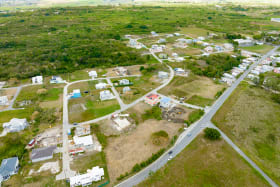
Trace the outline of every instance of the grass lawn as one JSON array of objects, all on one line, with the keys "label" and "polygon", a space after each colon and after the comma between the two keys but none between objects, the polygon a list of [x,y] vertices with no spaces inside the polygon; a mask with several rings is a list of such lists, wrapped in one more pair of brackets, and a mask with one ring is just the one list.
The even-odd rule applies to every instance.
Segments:
[{"label": "grass lawn", "polygon": [[99,92],[102,90],[98,90],[94,91],[91,91],[91,95],[84,96],[80,98],[74,99],[70,99],[69,102],[68,106],[69,110],[69,119],[71,123],[77,122],[81,122],[91,120],[111,113],[119,109],[120,109],[120,107],[117,100],[115,99],[110,100],[102,101],[99,100]]},{"label": "grass lawn", "polygon": [[234,92],[228,100],[224,104],[216,114],[213,119],[213,122],[223,131],[253,160],[276,182],[280,185],[280,167],[279,169],[280,161],[280,131],[279,127],[280,121],[280,105],[274,102],[271,98],[271,93],[263,89],[250,86],[246,83],[243,82]]},{"label": "grass lawn", "polygon": [[187,100],[184,102],[191,104],[201,106],[203,107],[207,106],[211,106],[214,101],[214,99],[205,98],[197,95],[194,95]]},{"label": "grass lawn", "polygon": [[197,37],[201,36],[205,37],[207,36],[207,32],[209,32],[208,30],[201,28],[192,27],[188,27],[186,28],[182,28],[180,32],[180,33],[188,35],[188,36],[196,38]]},{"label": "grass lawn", "polygon": [[21,109],[21,106],[19,106],[19,103],[23,101],[27,101],[30,100],[33,104],[37,104],[41,102],[58,101],[59,103],[60,94],[61,96],[63,92],[63,88],[64,84],[49,84],[45,85],[35,85],[24,87],[22,89],[15,102],[14,107],[20,107]]},{"label": "grass lawn", "polygon": [[89,79],[92,77],[89,77],[88,72],[85,70],[78,70],[71,73],[68,73],[60,75],[63,80],[67,80],[65,81],[71,82],[79,80]]},{"label": "grass lawn", "polygon": [[264,54],[273,49],[274,47],[270,45],[253,45],[255,46],[245,47],[239,47],[242,49],[257,53]]},{"label": "grass lawn", "polygon": [[178,155],[170,161],[162,168],[153,174],[145,181],[139,184],[138,187],[154,186],[161,187],[200,186],[268,186],[264,180],[223,140],[215,141],[207,140],[200,135]]},{"label": "grass lawn", "polygon": [[32,114],[33,110],[29,109],[24,109],[22,110],[12,110],[8,111],[0,112],[0,123],[8,122],[9,121],[13,118],[28,118],[26,119],[30,118],[31,114]]},{"label": "grass lawn", "polygon": [[192,104],[201,106],[210,105],[212,104],[215,98],[216,93],[226,87],[222,84],[216,84],[213,80],[206,77],[198,76],[191,73],[190,73],[188,77],[185,77],[175,76],[171,83],[159,91],[164,95],[165,95],[173,97],[180,97],[178,98],[184,97],[186,98],[186,102]]}]

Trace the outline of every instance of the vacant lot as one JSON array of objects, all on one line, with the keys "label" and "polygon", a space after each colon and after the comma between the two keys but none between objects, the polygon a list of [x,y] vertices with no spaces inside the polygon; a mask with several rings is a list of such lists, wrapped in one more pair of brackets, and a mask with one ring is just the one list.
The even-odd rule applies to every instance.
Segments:
[{"label": "vacant lot", "polygon": [[[183,126],[180,124],[176,124],[164,121],[148,120],[143,123],[139,124],[136,129],[129,133],[118,137],[109,139],[109,143],[105,150],[107,158],[108,170],[112,185],[120,175],[126,172],[130,172],[132,168],[135,164],[139,163],[147,159],[162,148],[167,146],[171,138],[178,133],[178,129]],[[159,145],[161,146],[154,145],[151,139],[152,133],[160,131],[161,130],[165,130],[168,134],[169,140],[164,144]]]},{"label": "vacant lot", "polygon": [[213,118],[213,122],[220,128],[249,156],[269,175],[280,185],[280,167],[279,169],[280,161],[280,135],[280,105],[271,100],[271,94],[263,89],[249,86],[247,83],[242,83],[235,91]]},{"label": "vacant lot", "polygon": [[170,187],[177,186],[175,187],[194,186],[268,186],[263,180],[224,140],[216,141],[210,141],[205,139],[201,136],[199,136],[186,148],[177,156],[162,168],[145,181],[138,185],[140,187],[152,186],[163,187]]},{"label": "vacant lot", "polygon": [[[64,84],[56,84],[48,85],[50,84],[46,85],[35,85],[24,87],[22,89],[15,102],[14,107],[18,107],[20,108],[34,105],[35,104],[39,104],[43,103],[43,107],[45,106],[44,102],[52,102],[51,106],[58,108],[61,106],[62,102],[61,96],[62,96]],[[31,102],[25,105],[21,105],[22,102],[26,102],[27,101]]]},{"label": "vacant lot", "polygon": [[93,94],[95,95],[90,95],[75,99],[73,99],[69,100],[69,106],[68,104],[69,110],[69,119],[71,123],[91,120],[111,113],[119,109],[120,109],[120,107],[117,100],[115,99],[110,100],[102,101],[99,100],[99,95]]},{"label": "vacant lot", "polygon": [[[134,77],[124,78],[127,79],[132,83],[132,85],[128,87],[132,90],[124,93],[123,90],[124,86],[116,87],[116,89],[120,95],[120,96],[124,103],[128,104],[129,103],[130,103],[144,95],[154,89],[160,85],[159,79],[157,82],[157,78],[154,74],[154,76],[151,75],[145,76],[146,75],[139,77]],[[117,81],[122,79],[114,79],[111,81]]]},{"label": "vacant lot", "polygon": [[211,105],[215,98],[215,96],[217,92],[222,90],[225,86],[221,84],[217,84],[212,80],[206,77],[198,76],[195,75],[191,73],[188,77],[182,77],[176,76],[169,85],[160,90],[160,93],[173,97],[180,97],[178,98],[184,97],[186,98],[186,102],[189,103],[202,106],[209,105]]},{"label": "vacant lot", "polygon": [[273,46],[269,45],[253,45],[255,46],[245,47],[241,47],[241,49],[242,49],[253,52],[257,53],[264,54],[273,49]]},{"label": "vacant lot", "polygon": [[194,38],[201,36],[206,37],[208,32],[210,31],[202,28],[190,27],[186,27],[188,28],[182,28],[180,32],[180,33],[185,34],[191,37],[195,37]]}]

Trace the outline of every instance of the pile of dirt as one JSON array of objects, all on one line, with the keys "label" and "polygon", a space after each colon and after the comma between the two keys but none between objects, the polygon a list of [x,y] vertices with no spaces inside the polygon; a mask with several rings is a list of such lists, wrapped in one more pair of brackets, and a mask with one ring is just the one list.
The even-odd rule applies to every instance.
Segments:
[{"label": "pile of dirt", "polygon": [[43,89],[38,89],[37,92],[37,94],[43,94],[47,93],[47,89],[41,88]]}]

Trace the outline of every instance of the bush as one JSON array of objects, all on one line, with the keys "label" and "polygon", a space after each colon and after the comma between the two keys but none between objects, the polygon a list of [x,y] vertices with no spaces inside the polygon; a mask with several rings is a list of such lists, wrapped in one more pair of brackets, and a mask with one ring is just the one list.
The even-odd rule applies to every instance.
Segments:
[{"label": "bush", "polygon": [[201,118],[201,116],[203,116],[205,112],[203,112],[205,111],[200,109],[198,110],[192,111],[189,116],[189,119],[186,121],[185,122],[189,125],[195,122]]},{"label": "bush", "polygon": [[204,130],[205,136],[205,137],[211,140],[216,140],[220,139],[221,135],[219,131],[217,129],[211,128],[207,128]]},{"label": "bush", "polygon": [[161,131],[155,132],[151,135],[153,136],[162,137],[168,137],[168,133],[166,131],[161,130]]},{"label": "bush", "polygon": [[148,110],[146,110],[144,114],[143,113],[142,118],[144,121],[148,119],[153,119],[160,120],[162,119],[161,114],[161,109],[157,106],[153,106],[152,109]]}]

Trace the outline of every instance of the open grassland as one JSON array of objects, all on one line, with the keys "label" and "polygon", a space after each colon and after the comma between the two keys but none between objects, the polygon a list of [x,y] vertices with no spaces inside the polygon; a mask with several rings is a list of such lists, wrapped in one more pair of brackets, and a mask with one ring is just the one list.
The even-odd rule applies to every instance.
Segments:
[{"label": "open grassland", "polygon": [[253,45],[255,46],[245,47],[241,47],[241,49],[242,49],[253,52],[257,53],[264,54],[273,49],[273,46],[269,45]]},{"label": "open grassland", "polygon": [[223,140],[215,141],[211,141],[204,139],[200,134],[193,142],[174,158],[158,171],[154,173],[145,181],[139,184],[138,187],[156,186],[159,187],[170,187],[174,186],[178,187],[191,186],[268,186],[264,180]]},{"label": "open grassland", "polygon": [[177,98],[185,97],[187,103],[193,104],[201,106],[211,105],[214,100],[217,93],[217,92],[222,90],[225,86],[221,84],[217,84],[212,80],[209,78],[195,75],[191,73],[190,73],[188,77],[175,76],[171,83],[162,89],[161,88],[160,93],[173,97],[179,97]]},{"label": "open grassland", "polygon": [[279,129],[280,121],[280,105],[274,102],[271,98],[271,93],[260,88],[250,86],[246,83],[242,83],[235,91],[213,118],[213,122],[223,131],[251,158],[273,179],[280,185],[280,167],[279,169],[280,161],[280,127]]}]

